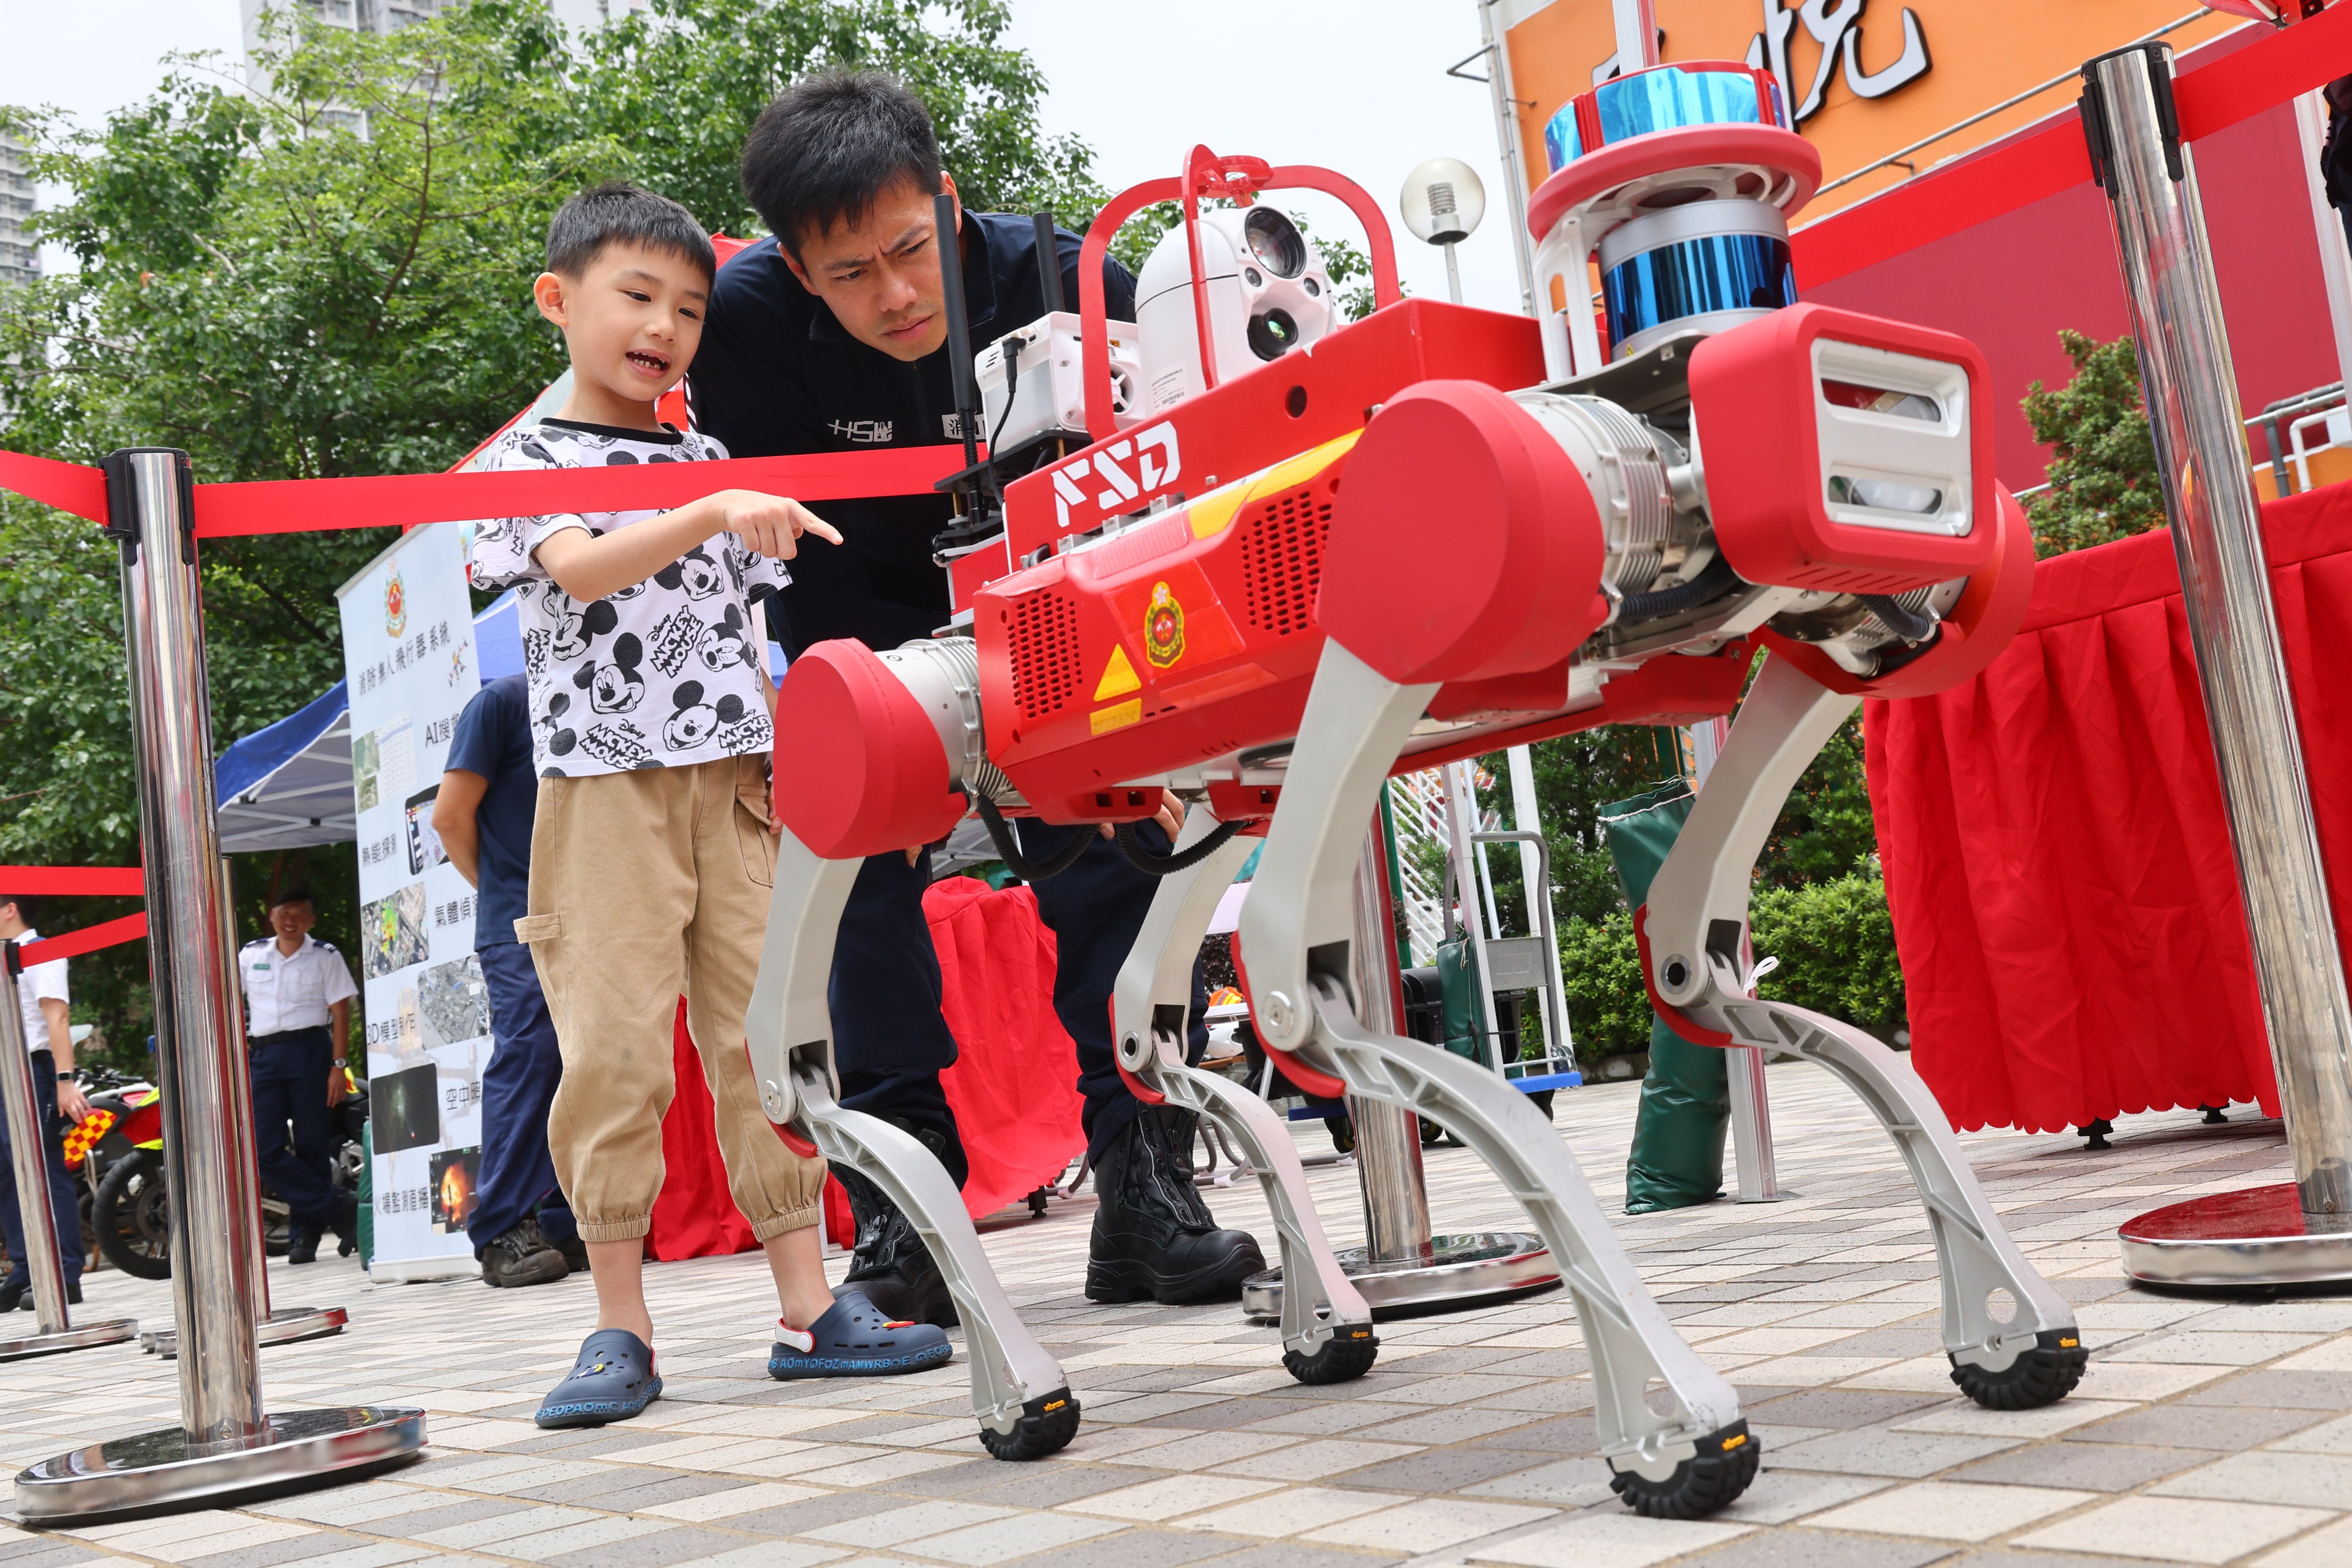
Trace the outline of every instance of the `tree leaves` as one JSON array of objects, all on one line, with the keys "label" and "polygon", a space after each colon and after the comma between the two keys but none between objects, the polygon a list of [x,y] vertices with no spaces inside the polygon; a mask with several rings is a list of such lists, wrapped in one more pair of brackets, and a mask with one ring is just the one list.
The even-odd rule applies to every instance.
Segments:
[{"label": "tree leaves", "polygon": [[[37,223],[80,268],[0,295],[0,440],[11,448],[90,464],[120,446],[180,446],[203,482],[414,472],[446,468],[505,423],[564,368],[562,340],[530,306],[549,217],[565,197],[599,178],[629,177],[685,202],[709,227],[756,233],[736,172],[742,138],[760,109],[801,73],[838,63],[898,69],[934,109],[949,168],[973,206],[1052,209],[1081,226],[1101,200],[1085,144],[1039,129],[1044,80],[1028,57],[1005,46],[1003,0],[666,0],[583,38],[568,39],[541,0],[473,0],[387,36],[311,24],[294,7],[268,10],[249,77],[205,58],[183,59],[152,96],[85,132],[53,111],[0,109],[0,121],[34,148],[35,176],[69,194]],[[134,864],[138,849],[114,550],[86,521],[0,495],[0,860],[59,865]],[[377,530],[208,542],[202,551],[214,736],[224,746],[303,705],[342,674],[335,590],[389,542]],[[76,963],[77,1016],[99,1023],[134,1070],[149,1027],[144,948],[131,944]],[[356,948],[355,869],[345,849],[307,856],[326,938]],[[304,876],[299,853],[239,861],[240,920],[257,928],[267,888]],[[59,902],[44,929],[65,930],[137,907],[77,899]]]},{"label": "tree leaves", "polygon": [[2043,558],[2146,532],[2167,523],[2152,438],[2142,401],[2135,344],[2128,335],[2105,344],[2079,332],[2062,329],[2059,339],[2075,372],[2066,387],[2050,391],[2034,380],[2021,404],[2035,439],[2055,448],[2046,471],[2050,487],[2023,503],[2035,535],[2037,556]]}]

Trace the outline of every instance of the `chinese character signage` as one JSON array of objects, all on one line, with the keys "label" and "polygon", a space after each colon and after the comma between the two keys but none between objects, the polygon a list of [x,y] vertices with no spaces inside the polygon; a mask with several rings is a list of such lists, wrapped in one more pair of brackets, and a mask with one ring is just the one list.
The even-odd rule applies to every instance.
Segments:
[{"label": "chinese character signage", "polygon": [[475,1272],[477,1266],[463,1226],[475,1204],[479,1159],[481,1071],[490,1053],[487,996],[473,947],[475,891],[449,861],[431,824],[432,808],[457,715],[480,688],[465,565],[464,525],[442,524],[413,531],[343,587],[339,594],[351,708],[362,914],[359,961],[365,1008],[365,1047],[371,1091],[374,1253],[370,1270],[376,1279],[431,1279]]}]

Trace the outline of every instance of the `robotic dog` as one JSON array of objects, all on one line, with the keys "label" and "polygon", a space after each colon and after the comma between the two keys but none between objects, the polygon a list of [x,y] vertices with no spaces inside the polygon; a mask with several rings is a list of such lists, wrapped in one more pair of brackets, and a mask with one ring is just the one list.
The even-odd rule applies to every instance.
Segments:
[{"label": "robotic dog", "polygon": [[[1928,1092],[1900,1056],[1837,1021],[1752,996],[1745,958],[1749,872],[1790,786],[1862,697],[1924,694],[1972,677],[2014,634],[2030,592],[2031,544],[2021,510],[1993,480],[1982,356],[1953,335],[1794,301],[1784,236],[1820,173],[1765,75],[1730,64],[1663,67],[1610,82],[1577,103],[1577,143],[1532,210],[1559,308],[1545,322],[1399,298],[1384,221],[1363,192],[1331,173],[1192,151],[1182,175],[1123,194],[1086,237],[1078,320],[1058,313],[994,345],[1002,450],[1032,462],[992,515],[984,464],[964,477],[973,505],[941,543],[961,613],[940,637],[879,655],[846,641],[808,649],[782,682],[779,714],[815,760],[777,786],[788,835],[750,1041],[769,1112],[875,1178],[921,1227],[965,1317],[983,1440],[1000,1457],[1032,1458],[1066,1443],[1077,1415],[1057,1368],[1018,1326],[941,1172],[908,1138],[834,1104],[824,991],[834,927],[861,856],[941,837],[967,810],[1115,825],[1131,860],[1168,878],[1114,999],[1115,1038],[1137,1088],[1216,1116],[1265,1175],[1286,1256],[1286,1362],[1309,1381],[1370,1365],[1369,1312],[1335,1267],[1272,1118],[1182,1065],[1184,977],[1243,824],[1272,819],[1241,933],[1258,1036],[1303,1088],[1397,1102],[1446,1128],[1492,1166],[1559,1261],[1591,1354],[1601,1444],[1614,1489],[1644,1515],[1696,1518],[1728,1504],[1756,1474],[1759,1455],[1732,1391],[1673,1331],[1622,1252],[1567,1146],[1517,1090],[1465,1060],[1362,1026],[1350,980],[1356,852],[1386,776],[1606,722],[1681,723],[1739,710],[1730,740],[1635,925],[1654,1005],[1689,1039],[1765,1044],[1817,1060],[1853,1087],[1898,1143],[1927,1205],[1944,1282],[1944,1339],[1958,1386],[1990,1408],[2030,1408],[2071,1391],[2085,1361],[2068,1308],[2009,1241]],[[1297,230],[1254,197],[1300,185],[1340,195],[1366,224],[1380,309],[1341,329]],[[1136,328],[1104,321],[1099,258],[1127,216],[1165,199],[1185,211],[1143,272]],[[1130,828],[1172,793],[1191,813],[1174,854],[1148,855]],[[1597,247],[1612,351],[1604,360],[1581,293]]]}]

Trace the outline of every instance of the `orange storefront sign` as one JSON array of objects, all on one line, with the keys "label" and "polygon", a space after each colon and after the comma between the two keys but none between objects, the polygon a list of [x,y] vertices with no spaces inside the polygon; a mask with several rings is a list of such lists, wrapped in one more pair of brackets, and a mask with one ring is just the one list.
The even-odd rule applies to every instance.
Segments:
[{"label": "orange storefront sign", "polygon": [[[1803,110],[1798,128],[1821,152],[1827,184],[1928,138],[1938,137],[1909,158],[1828,190],[1805,210],[1809,219],[1888,187],[2070,105],[2080,91],[2071,76],[2086,58],[2158,31],[2196,8],[2183,0],[1916,0],[1909,5],[1876,0],[1654,0],[1665,61],[1746,60],[1775,69],[1792,110]],[[1530,190],[1547,176],[1544,128],[1556,112],[1611,69],[1616,44],[1611,0],[1499,0]],[[2163,36],[2179,51],[2247,24],[2241,17],[2204,14]],[[1960,132],[1937,135],[1976,114],[2061,76],[2069,79]]]}]

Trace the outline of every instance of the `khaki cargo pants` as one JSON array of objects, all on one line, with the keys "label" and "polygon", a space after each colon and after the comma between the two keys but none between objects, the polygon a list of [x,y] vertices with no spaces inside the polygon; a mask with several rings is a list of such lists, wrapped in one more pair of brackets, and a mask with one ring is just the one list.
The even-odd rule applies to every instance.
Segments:
[{"label": "khaki cargo pants", "polygon": [[819,1223],[825,1163],[788,1150],[760,1107],[742,1029],[763,942],[776,853],[769,818],[764,754],[688,766],[539,781],[527,918],[514,922],[517,940],[530,943],[557,1036],[565,1075],[550,1110],[549,1137],[555,1171],[586,1242],[644,1237],[665,1175],[660,1125],[675,1092],[673,1024],[679,994],[715,1106],[716,1131],[733,1199],[761,1240]]}]

